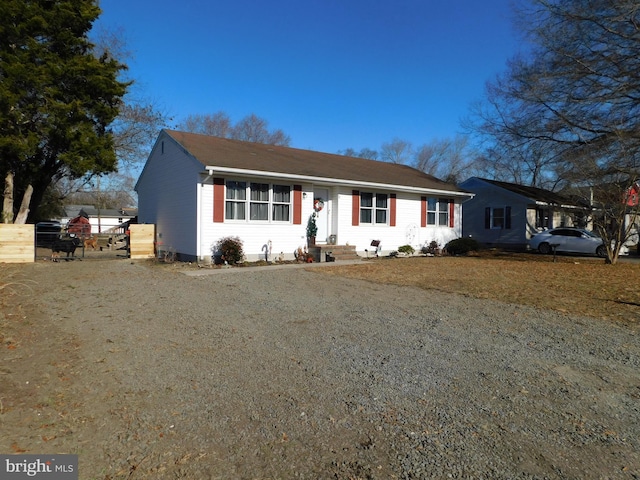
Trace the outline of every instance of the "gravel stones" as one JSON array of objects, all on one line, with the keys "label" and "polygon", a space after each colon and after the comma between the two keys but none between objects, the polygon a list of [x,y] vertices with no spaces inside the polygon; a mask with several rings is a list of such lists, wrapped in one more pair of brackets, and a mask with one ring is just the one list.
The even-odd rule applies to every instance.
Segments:
[{"label": "gravel stones", "polygon": [[[73,451],[74,434],[83,439],[93,431],[94,444],[85,444],[79,458],[83,478],[120,478],[135,472],[135,478],[416,478],[638,478],[640,467],[640,347],[636,331],[631,327],[469,297],[348,279],[322,273],[324,268],[232,268],[212,275],[184,276],[180,267],[113,261],[41,265],[26,268],[38,282],[29,300],[65,335],[72,335],[79,344],[72,386],[66,395],[78,397],[77,413],[90,420],[76,426],[74,432],[47,445],[57,451]],[[46,286],[62,275],[62,288],[54,291]],[[31,435],[30,451],[45,448]]]}]

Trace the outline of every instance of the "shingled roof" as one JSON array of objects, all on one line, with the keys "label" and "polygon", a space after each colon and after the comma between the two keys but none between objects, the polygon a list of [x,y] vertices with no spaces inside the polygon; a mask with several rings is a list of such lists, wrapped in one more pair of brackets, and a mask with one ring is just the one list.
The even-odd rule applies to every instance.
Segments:
[{"label": "shingled roof", "polygon": [[535,187],[527,186],[494,180],[484,179],[480,179],[483,181],[495,185],[533,200],[547,204],[564,205],[573,205],[575,202],[567,197],[563,196],[551,191]]},{"label": "shingled roof", "polygon": [[167,134],[177,142],[205,167],[236,169],[258,172],[283,174],[316,179],[337,180],[351,182],[355,185],[362,183],[411,187],[463,194],[468,193],[454,185],[445,182],[409,166],[340,155],[286,147],[261,144],[171,130],[165,130]]}]

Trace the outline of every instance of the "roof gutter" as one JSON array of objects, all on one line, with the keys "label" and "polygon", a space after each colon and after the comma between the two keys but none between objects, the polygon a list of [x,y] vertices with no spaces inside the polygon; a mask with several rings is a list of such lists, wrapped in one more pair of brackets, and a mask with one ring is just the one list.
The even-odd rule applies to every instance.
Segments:
[{"label": "roof gutter", "polygon": [[228,167],[220,167],[206,166],[207,174],[212,177],[216,173],[250,176],[266,177],[289,180],[296,180],[301,182],[320,183],[353,187],[366,187],[407,192],[412,193],[424,193],[427,191],[437,194],[466,198],[464,197],[472,198],[475,194],[464,192],[460,192],[419,187],[371,182],[312,176],[255,170],[240,169]]},{"label": "roof gutter", "polygon": [[536,200],[536,205],[540,206],[557,207],[566,209],[570,209],[583,210],[584,208],[577,205],[561,204]]}]

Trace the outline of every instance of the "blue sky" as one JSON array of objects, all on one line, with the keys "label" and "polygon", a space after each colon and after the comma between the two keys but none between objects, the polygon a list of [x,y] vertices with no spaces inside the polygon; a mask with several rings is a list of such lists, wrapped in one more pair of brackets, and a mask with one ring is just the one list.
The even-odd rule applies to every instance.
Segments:
[{"label": "blue sky", "polygon": [[334,153],[349,147],[379,149],[381,144],[399,136],[418,146],[435,139],[455,136],[471,102],[482,98],[485,82],[504,70],[506,61],[518,51],[518,39],[511,22],[510,0],[198,0],[101,0],[102,15],[97,24],[112,29],[121,28],[132,57],[129,61],[130,74],[149,97],[175,118],[174,124],[190,114],[226,111],[234,122],[253,112],[269,121],[270,128],[280,128],[291,137],[293,147]]}]

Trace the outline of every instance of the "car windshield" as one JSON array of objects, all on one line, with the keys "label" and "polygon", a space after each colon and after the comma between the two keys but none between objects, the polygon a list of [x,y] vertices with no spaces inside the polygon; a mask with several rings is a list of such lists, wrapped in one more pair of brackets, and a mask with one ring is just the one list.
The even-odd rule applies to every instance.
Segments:
[{"label": "car windshield", "polygon": [[590,237],[597,238],[599,238],[598,235],[597,235],[590,231],[586,230],[581,230],[582,233]]}]

